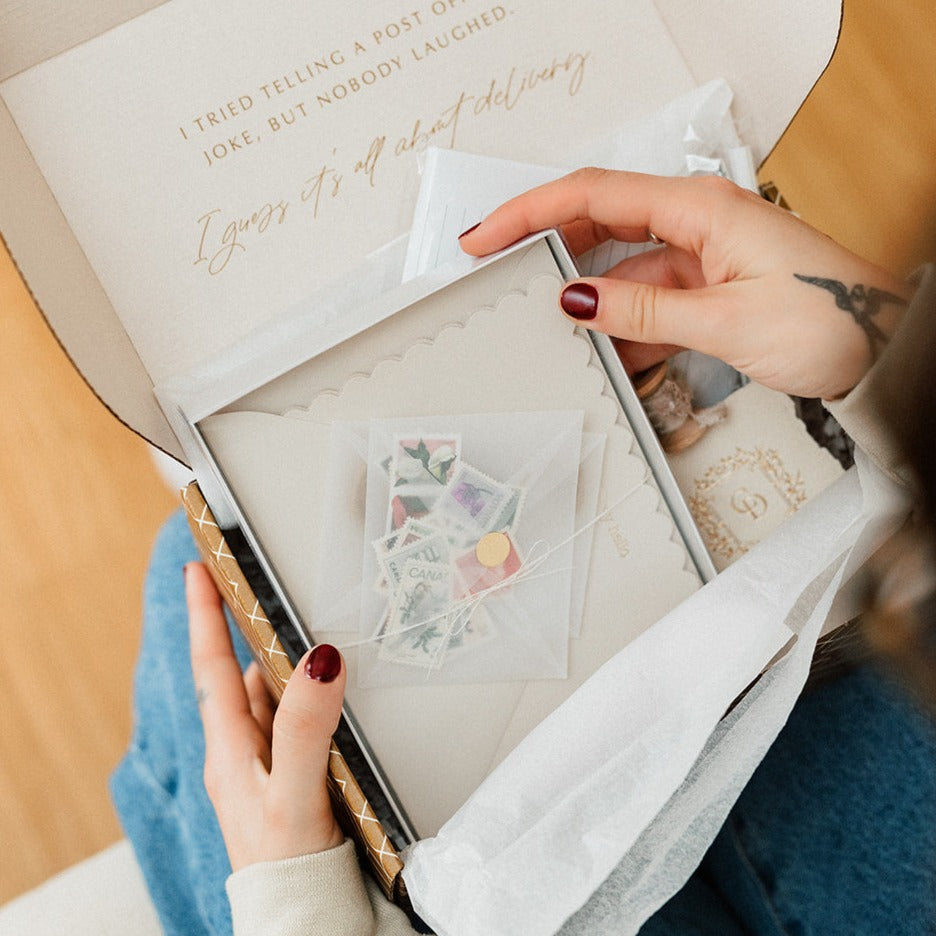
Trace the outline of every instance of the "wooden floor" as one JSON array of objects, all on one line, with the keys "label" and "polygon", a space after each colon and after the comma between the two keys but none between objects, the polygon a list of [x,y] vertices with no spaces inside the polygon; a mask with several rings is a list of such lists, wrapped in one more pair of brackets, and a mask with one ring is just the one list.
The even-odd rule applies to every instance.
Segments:
[{"label": "wooden floor", "polygon": [[936,10],[930,0],[899,0],[885,5],[872,0],[844,0],[843,30],[832,62],[760,172],[761,181],[774,180],[800,216],[863,256],[903,276],[926,260],[936,260],[936,79],[933,72],[936,53]]},{"label": "wooden floor", "polygon": [[[111,417],[78,378],[33,307],[7,256],[0,256],[0,501],[0,647],[0,902],[116,840],[121,835],[106,793],[106,779],[128,740],[131,674],[140,634],[140,594],[147,554],[157,528],[176,503],[152,467],[144,444]],[[936,253],[936,83],[933,79],[936,19],[930,0],[846,0],[844,29],[834,60],[762,171],[762,180],[774,180],[803,217],[869,258],[902,274]]]}]

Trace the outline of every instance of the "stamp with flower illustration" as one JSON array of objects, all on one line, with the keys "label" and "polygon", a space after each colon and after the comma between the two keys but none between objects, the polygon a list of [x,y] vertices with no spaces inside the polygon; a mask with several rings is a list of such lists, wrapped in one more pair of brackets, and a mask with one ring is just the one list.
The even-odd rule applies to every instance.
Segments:
[{"label": "stamp with flower illustration", "polygon": [[397,591],[403,578],[405,566],[408,561],[415,561],[448,567],[450,560],[450,549],[448,539],[441,533],[436,533],[431,536],[418,538],[396,548],[380,557],[380,563],[383,567],[385,579],[393,593]]},{"label": "stamp with flower illustration", "polygon": [[450,523],[462,529],[469,539],[476,534],[490,531],[495,521],[499,522],[503,519],[515,520],[522,498],[522,491],[497,481],[462,460],[452,475],[448,484],[439,499],[436,513]]},{"label": "stamp with flower illustration", "polygon": [[410,486],[424,487],[445,486],[458,463],[461,450],[461,438],[457,435],[410,435],[395,435],[391,471],[391,487],[395,489]]},{"label": "stamp with flower illustration", "polygon": [[448,563],[422,561],[409,557],[399,569],[399,582],[390,608],[387,625],[381,644],[380,655],[382,660],[434,669],[441,666],[449,643],[450,629],[449,620],[452,587],[452,569]]},{"label": "stamp with flower illustration", "polygon": [[388,506],[387,529],[391,531],[401,529],[409,519],[420,519],[433,510],[459,462],[462,439],[457,434],[435,435],[410,433],[395,436],[389,463],[390,501]]}]

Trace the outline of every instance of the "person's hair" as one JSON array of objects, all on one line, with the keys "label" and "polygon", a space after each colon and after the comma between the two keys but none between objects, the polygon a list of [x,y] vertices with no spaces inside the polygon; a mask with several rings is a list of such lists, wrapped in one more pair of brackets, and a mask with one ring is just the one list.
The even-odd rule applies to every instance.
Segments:
[{"label": "person's hair", "polygon": [[872,380],[876,411],[912,472],[914,489],[914,511],[906,527],[880,554],[874,564],[874,581],[864,638],[908,680],[925,701],[936,707],[936,291],[929,291],[930,308],[916,314],[898,331]]}]

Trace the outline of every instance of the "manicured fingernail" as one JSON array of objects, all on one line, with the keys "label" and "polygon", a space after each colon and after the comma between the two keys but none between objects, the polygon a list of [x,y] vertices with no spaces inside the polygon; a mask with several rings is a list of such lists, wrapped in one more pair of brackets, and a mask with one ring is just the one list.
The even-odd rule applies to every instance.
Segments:
[{"label": "manicured fingernail", "polygon": [[560,298],[560,306],[566,314],[578,320],[590,320],[596,318],[598,306],[598,293],[595,287],[586,283],[572,283],[562,291]]},{"label": "manicured fingernail", "polygon": [[341,656],[339,652],[334,646],[327,644],[319,644],[313,648],[305,663],[305,675],[309,678],[324,683],[329,683],[339,676],[341,668]]},{"label": "manicured fingernail", "polygon": [[461,233],[458,237],[459,240],[474,231],[480,226],[481,222],[478,222],[467,229]]}]

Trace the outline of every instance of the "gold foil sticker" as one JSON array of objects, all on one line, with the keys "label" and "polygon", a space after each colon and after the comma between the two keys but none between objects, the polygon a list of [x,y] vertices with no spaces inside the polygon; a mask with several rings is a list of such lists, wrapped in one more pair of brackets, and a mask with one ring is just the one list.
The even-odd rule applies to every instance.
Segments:
[{"label": "gold foil sticker", "polygon": [[509,537],[501,532],[491,532],[482,537],[476,545],[475,554],[479,563],[486,568],[494,568],[502,565],[510,553],[511,545]]}]

